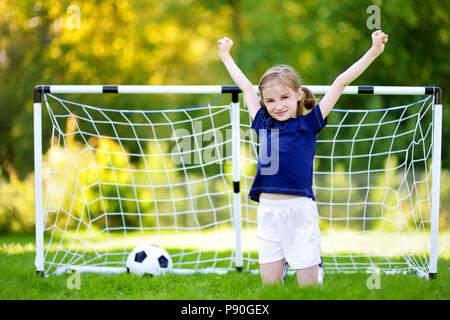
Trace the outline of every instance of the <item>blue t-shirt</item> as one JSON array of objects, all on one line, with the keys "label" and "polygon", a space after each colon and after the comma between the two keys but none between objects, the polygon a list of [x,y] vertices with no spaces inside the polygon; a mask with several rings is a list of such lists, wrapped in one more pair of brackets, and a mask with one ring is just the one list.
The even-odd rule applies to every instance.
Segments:
[{"label": "blue t-shirt", "polygon": [[251,127],[258,134],[260,142],[257,170],[255,178],[249,193],[249,198],[255,201],[259,202],[260,193],[273,193],[288,194],[306,196],[315,200],[312,188],[314,155],[315,155],[317,135],[327,123],[327,119],[323,117],[318,104],[306,115],[302,115],[297,118],[291,118],[285,121],[280,121],[276,120],[270,116],[266,109],[262,108],[256,114]]}]

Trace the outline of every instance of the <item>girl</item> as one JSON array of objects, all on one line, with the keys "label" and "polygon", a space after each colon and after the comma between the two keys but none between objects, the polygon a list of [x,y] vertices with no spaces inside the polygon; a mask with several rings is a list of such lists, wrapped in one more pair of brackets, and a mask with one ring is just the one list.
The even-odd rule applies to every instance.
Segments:
[{"label": "girl", "polygon": [[[298,76],[291,67],[284,65],[275,66],[266,71],[259,83],[260,99],[251,83],[234,62],[229,52],[233,44],[232,40],[226,37],[218,41],[219,56],[234,81],[242,91],[250,114],[253,120],[252,127],[260,137],[260,154],[255,178],[248,197],[258,202],[257,217],[257,233],[259,252],[260,274],[264,283],[282,282],[287,262],[296,271],[298,284],[302,286],[317,283],[321,259],[320,232],[318,224],[318,214],[312,187],[313,165],[317,135],[327,122],[327,117],[345,88],[354,80],[383,52],[389,36],[379,30],[372,33],[372,46],[360,59],[335,79],[330,88],[317,105],[314,95],[306,88],[301,86]],[[271,151],[271,164],[261,160],[262,149]],[[310,109],[310,113],[304,114],[305,109]],[[269,167],[276,170],[265,170]]]}]

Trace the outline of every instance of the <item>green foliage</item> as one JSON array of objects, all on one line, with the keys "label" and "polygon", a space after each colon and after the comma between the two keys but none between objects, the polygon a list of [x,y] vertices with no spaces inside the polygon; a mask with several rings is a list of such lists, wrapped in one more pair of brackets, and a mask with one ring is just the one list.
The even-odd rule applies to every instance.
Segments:
[{"label": "green foliage", "polygon": [[[216,40],[225,35],[231,36],[236,42],[233,52],[239,65],[255,84],[264,71],[271,65],[282,63],[290,64],[298,70],[306,84],[330,84],[334,78],[364,53],[370,45],[370,31],[366,25],[368,5],[377,4],[381,11],[381,26],[390,36],[386,52],[353,84],[394,85],[435,85],[444,88],[444,105],[450,103],[445,93],[449,83],[449,33],[448,2],[435,0],[425,3],[421,1],[330,1],[231,1],[196,2],[188,1],[83,1],[76,4],[79,9],[79,25],[73,24],[74,14],[69,9],[71,1],[49,2],[22,1],[16,2],[1,0],[0,9],[4,14],[0,18],[0,36],[2,40],[0,55],[0,78],[3,84],[0,94],[1,113],[9,115],[0,119],[0,166],[5,169],[10,162],[17,169],[21,178],[33,169],[28,156],[32,151],[32,88],[37,84],[227,84],[231,81],[217,56]],[[347,106],[361,106],[363,99],[345,97],[340,101]],[[443,149],[443,165],[447,166],[449,154]],[[127,97],[128,104],[132,104],[142,98]],[[449,133],[448,126],[444,126],[444,142]],[[384,107],[386,103],[384,96],[379,103]],[[448,122],[448,116],[444,111],[444,123]]]},{"label": "green foliage", "polygon": [[0,234],[5,233],[30,233],[34,231],[34,186],[33,175],[29,175],[25,180],[19,180],[13,172],[8,183],[0,174]]}]

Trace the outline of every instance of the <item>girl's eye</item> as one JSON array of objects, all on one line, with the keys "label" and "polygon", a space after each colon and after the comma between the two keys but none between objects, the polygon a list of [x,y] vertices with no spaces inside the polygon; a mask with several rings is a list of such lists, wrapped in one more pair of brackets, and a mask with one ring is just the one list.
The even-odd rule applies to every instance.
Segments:
[{"label": "girl's eye", "polygon": [[283,96],[282,99],[288,99],[288,96]]}]

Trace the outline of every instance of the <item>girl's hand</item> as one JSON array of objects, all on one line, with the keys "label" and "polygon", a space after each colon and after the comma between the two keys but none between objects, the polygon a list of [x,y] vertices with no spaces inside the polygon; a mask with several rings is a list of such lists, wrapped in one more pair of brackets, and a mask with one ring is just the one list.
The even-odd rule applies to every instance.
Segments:
[{"label": "girl's hand", "polygon": [[388,40],[388,35],[383,32],[381,31],[383,30],[377,30],[372,33],[371,38],[372,36],[372,51],[377,55],[381,54],[384,51],[385,45]]},{"label": "girl's hand", "polygon": [[218,41],[219,51],[219,55],[221,58],[227,54],[229,54],[229,52],[233,44],[233,41],[230,39],[226,37],[224,37]]}]

